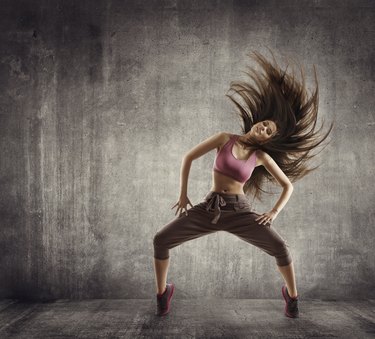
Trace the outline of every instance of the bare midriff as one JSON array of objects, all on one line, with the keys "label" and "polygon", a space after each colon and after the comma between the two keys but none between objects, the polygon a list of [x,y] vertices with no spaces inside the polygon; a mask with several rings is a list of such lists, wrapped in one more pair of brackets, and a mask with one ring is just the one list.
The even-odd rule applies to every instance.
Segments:
[{"label": "bare midriff", "polygon": [[221,173],[213,170],[212,173],[212,185],[210,190],[216,192],[228,194],[244,194],[243,188],[244,184],[237,181],[236,180]]}]

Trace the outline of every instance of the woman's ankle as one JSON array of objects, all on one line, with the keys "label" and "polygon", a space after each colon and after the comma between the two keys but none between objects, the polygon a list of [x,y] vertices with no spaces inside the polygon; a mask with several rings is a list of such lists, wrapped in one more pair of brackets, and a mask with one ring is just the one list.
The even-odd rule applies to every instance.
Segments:
[{"label": "woman's ankle", "polygon": [[297,291],[294,293],[290,293],[289,289],[288,292],[288,293],[290,297],[294,299],[298,297],[298,295]]},{"label": "woman's ankle", "polygon": [[167,289],[166,285],[162,292],[158,291],[157,294],[159,296],[163,295],[166,291]]}]

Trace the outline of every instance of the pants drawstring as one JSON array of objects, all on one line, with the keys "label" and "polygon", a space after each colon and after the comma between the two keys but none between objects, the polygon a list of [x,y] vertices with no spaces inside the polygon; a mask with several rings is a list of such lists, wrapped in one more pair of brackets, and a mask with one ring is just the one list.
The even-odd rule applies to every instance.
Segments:
[{"label": "pants drawstring", "polygon": [[221,211],[220,206],[226,206],[226,202],[224,198],[218,193],[215,193],[215,192],[206,200],[208,203],[206,209],[208,211],[213,209],[214,211],[214,217],[211,222],[213,224],[217,224],[217,222],[221,215]]}]

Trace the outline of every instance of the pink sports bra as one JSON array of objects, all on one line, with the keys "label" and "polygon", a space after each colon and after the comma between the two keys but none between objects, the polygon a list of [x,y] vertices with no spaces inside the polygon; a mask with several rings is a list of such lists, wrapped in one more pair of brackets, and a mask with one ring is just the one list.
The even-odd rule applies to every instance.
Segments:
[{"label": "pink sports bra", "polygon": [[238,135],[230,135],[229,141],[217,152],[213,166],[213,170],[219,172],[236,180],[239,182],[244,183],[250,178],[256,164],[256,151],[253,152],[247,160],[236,159],[232,152],[233,146],[236,141],[240,136]]}]

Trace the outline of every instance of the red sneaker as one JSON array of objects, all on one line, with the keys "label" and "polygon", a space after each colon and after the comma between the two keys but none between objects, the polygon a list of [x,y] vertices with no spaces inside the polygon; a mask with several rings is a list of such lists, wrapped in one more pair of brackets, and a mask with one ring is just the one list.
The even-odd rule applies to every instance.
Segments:
[{"label": "red sneaker", "polygon": [[166,289],[162,295],[157,294],[157,310],[156,315],[161,316],[163,316],[169,313],[170,309],[171,300],[174,292],[174,288],[175,288],[173,283],[167,283],[166,285]]},{"label": "red sneaker", "polygon": [[285,309],[284,311],[286,316],[291,318],[295,318],[299,317],[298,302],[298,296],[294,298],[290,297],[288,293],[287,287],[285,285],[283,286],[282,287],[282,292],[286,305],[285,304]]}]

